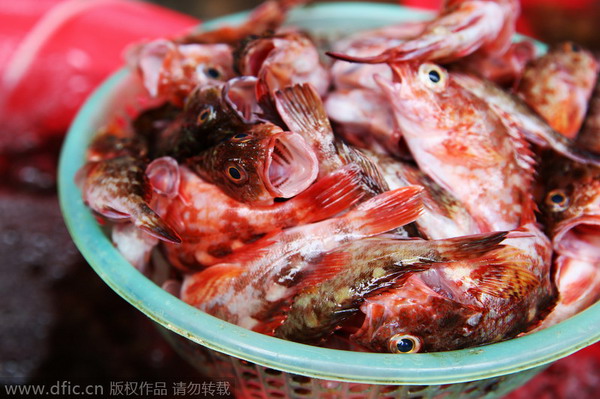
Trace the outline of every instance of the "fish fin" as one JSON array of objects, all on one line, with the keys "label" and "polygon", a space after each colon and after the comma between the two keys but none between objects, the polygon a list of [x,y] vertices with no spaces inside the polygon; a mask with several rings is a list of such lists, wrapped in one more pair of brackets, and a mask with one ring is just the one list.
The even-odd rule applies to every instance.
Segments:
[{"label": "fish fin", "polygon": [[136,226],[152,236],[164,241],[177,244],[181,243],[182,240],[178,233],[147,205],[147,204],[140,204],[140,209],[133,213],[132,214],[132,220]]},{"label": "fish fin", "polygon": [[250,262],[262,257],[271,250],[271,246],[277,242],[277,237],[281,230],[282,229],[277,229],[270,232],[253,242],[247,244],[237,249],[233,253],[222,258],[222,262],[241,264],[249,264]]},{"label": "fish fin", "polygon": [[277,109],[282,118],[290,130],[300,134],[311,142],[311,144],[322,142],[324,137],[329,136],[333,139],[333,130],[328,118],[324,105],[319,95],[310,83],[296,84],[296,85],[275,91],[274,96]]},{"label": "fish fin", "polygon": [[329,218],[350,207],[362,199],[365,194],[364,188],[362,186],[362,177],[356,166],[347,166],[320,179],[314,184],[303,192],[287,202],[285,202],[295,209],[301,208],[306,215],[301,222],[313,222]]},{"label": "fish fin", "polygon": [[479,283],[472,290],[479,294],[485,294],[501,298],[521,298],[541,283],[535,274],[526,268],[528,261],[523,255],[521,251],[513,247],[505,247],[480,259],[477,263],[482,264],[477,270],[475,275]]},{"label": "fish fin", "polygon": [[418,218],[423,212],[423,204],[421,198],[421,194],[424,189],[420,186],[407,186],[380,194],[362,203],[342,217],[349,222],[353,231],[360,235],[367,236],[384,233],[412,222]]},{"label": "fish fin", "polygon": [[330,57],[335,59],[353,63],[361,63],[372,64],[387,63],[390,59],[389,53],[385,52],[378,55],[366,57],[354,56],[337,52],[326,52],[325,54]]},{"label": "fish fin", "polygon": [[440,240],[437,242],[440,244],[437,249],[441,254],[443,259],[440,261],[452,261],[478,258],[495,249],[503,248],[504,246],[499,245],[507,236],[509,232],[501,231],[500,232],[486,233],[471,235]]},{"label": "fish fin", "polygon": [[221,263],[209,267],[199,272],[192,274],[186,276],[181,289],[181,299],[185,302],[194,306],[197,306],[207,302],[221,293],[223,289],[229,287],[234,279],[241,275],[246,270],[237,264],[229,263]]},{"label": "fish fin", "polygon": [[296,286],[294,291],[300,292],[311,287],[315,287],[321,283],[332,278],[349,266],[352,255],[350,253],[345,251],[333,251],[323,255],[311,263],[308,272]]},{"label": "fish fin", "polygon": [[357,164],[363,176],[363,182],[370,190],[377,194],[387,191],[389,191],[389,186],[384,177],[380,169],[372,159],[361,151],[348,145],[341,140],[337,139],[334,143],[337,155],[344,164]]}]

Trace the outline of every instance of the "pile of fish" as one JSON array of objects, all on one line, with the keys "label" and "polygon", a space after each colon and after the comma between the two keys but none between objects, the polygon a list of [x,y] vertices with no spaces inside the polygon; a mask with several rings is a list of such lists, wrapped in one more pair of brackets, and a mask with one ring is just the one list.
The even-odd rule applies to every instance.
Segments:
[{"label": "pile of fish", "polygon": [[401,353],[447,351],[501,341],[553,325],[592,305],[600,296],[600,87],[596,87],[600,64],[590,52],[573,43],[562,43],[540,56],[531,40],[512,42],[520,6],[517,0],[449,0],[431,20],[410,22],[357,33],[328,44],[327,57],[308,33],[283,24],[288,10],[302,4],[299,0],[263,2],[241,25],[140,44],[128,54],[128,61],[151,100],[129,119],[109,120],[89,146],[88,161],[76,177],[85,202],[103,222],[111,221],[113,243],[132,264],[182,300],[214,316],[255,331],[298,342],[350,350]]}]

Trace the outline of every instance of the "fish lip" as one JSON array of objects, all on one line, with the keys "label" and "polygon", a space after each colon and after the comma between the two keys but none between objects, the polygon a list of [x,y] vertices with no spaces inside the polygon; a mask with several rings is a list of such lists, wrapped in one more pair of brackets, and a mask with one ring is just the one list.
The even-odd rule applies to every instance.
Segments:
[{"label": "fish lip", "polygon": [[[300,134],[289,132],[283,132],[273,136],[269,142],[263,172],[263,179],[266,188],[273,197],[286,198],[290,198],[298,194],[308,188],[317,177],[318,173],[318,161],[313,149],[307,144]],[[284,154],[283,158],[280,154]]]},{"label": "fish lip", "polygon": [[[260,109],[255,95],[258,78],[251,76],[241,76],[229,80],[224,84],[222,93],[225,103],[232,111],[236,113],[243,123],[250,124],[262,121],[264,120],[257,115],[257,113]],[[251,100],[245,98],[241,101],[236,102],[234,97],[231,95],[237,92],[242,93],[243,91],[247,91],[246,95],[250,94]],[[246,104],[246,107],[242,109],[239,105],[240,104]]]},{"label": "fish lip", "polygon": [[560,222],[554,229],[555,233],[552,241],[555,251],[563,255],[582,260],[586,260],[595,261],[600,260],[600,248],[598,244],[600,241],[600,214],[596,215],[585,215]]}]

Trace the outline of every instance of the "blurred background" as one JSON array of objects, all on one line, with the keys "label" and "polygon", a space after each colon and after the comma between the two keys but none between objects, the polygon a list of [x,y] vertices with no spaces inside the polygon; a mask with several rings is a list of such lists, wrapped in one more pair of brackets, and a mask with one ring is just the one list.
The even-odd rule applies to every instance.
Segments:
[{"label": "blurred background", "polygon": [[[49,384],[65,380],[81,384],[120,381],[176,382],[181,381],[206,381],[211,376],[200,376],[174,353],[148,319],[110,290],[79,255],[63,224],[56,195],[56,172],[60,146],[73,115],[91,90],[123,63],[122,51],[128,44],[147,38],[181,34],[203,20],[254,7],[259,0],[155,0],[144,2],[113,0],[0,0],[0,384]],[[523,0],[523,11],[519,31],[549,43],[568,39],[600,52],[600,3],[596,0]],[[510,398],[595,398],[600,387],[600,351],[596,345],[555,364],[525,387],[512,394]],[[439,0],[405,0],[402,4],[436,10],[440,4]]]}]

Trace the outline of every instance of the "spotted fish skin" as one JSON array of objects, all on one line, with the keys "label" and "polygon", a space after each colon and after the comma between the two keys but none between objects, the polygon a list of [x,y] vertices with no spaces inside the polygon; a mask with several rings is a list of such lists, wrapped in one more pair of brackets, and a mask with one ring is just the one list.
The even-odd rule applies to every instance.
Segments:
[{"label": "spotted fish skin", "polygon": [[314,275],[310,275],[302,281],[300,293],[294,297],[290,311],[286,313],[284,323],[275,330],[275,336],[300,342],[317,342],[335,331],[342,322],[358,312],[360,306],[368,295],[405,279],[411,275],[429,269],[437,264],[469,259],[475,259],[499,247],[499,243],[505,239],[506,232],[493,233],[434,241],[392,239],[375,237],[352,242],[327,253],[314,267]]},{"label": "spotted fish skin", "polygon": [[536,325],[554,305],[556,298],[556,291],[550,276],[551,259],[552,253],[549,240],[534,224],[522,229],[522,237],[509,237],[503,243],[505,247],[491,252],[476,260],[443,264],[410,276],[402,283],[367,298],[360,308],[365,317],[360,328],[350,336],[351,340],[376,352],[400,352],[394,344],[396,339],[404,337],[413,342],[415,352],[435,352],[453,350],[481,345],[513,338]]},{"label": "spotted fish skin", "polygon": [[576,137],[581,127],[588,109],[588,104],[595,86],[600,66],[597,60],[591,52],[572,42],[563,42],[554,46],[545,54],[529,63],[525,69],[516,91],[532,109],[548,122],[553,129],[571,139]]},{"label": "spotted fish skin", "polygon": [[152,189],[145,174],[146,162],[138,157],[126,155],[112,158],[88,162],[79,172],[79,180],[84,202],[94,211],[100,215],[112,220],[123,221],[130,221],[149,234],[167,242],[180,243],[181,239],[176,231],[148,206],[152,198]]},{"label": "spotted fish skin", "polygon": [[304,273],[312,260],[318,258],[327,252],[346,242],[380,234],[411,222],[418,217],[422,210],[419,194],[421,189],[417,187],[408,187],[384,193],[365,201],[341,216],[310,224],[294,227],[258,240],[243,251],[223,259],[221,263],[210,267],[203,271],[186,276],[182,290],[182,299],[192,305],[222,319],[241,326],[259,331],[269,330],[269,324],[284,311],[286,304],[296,291]]}]

